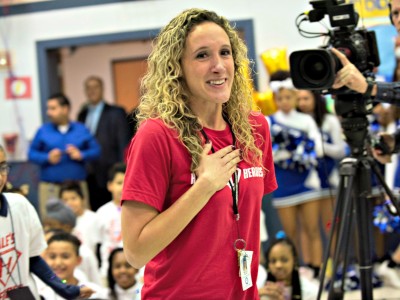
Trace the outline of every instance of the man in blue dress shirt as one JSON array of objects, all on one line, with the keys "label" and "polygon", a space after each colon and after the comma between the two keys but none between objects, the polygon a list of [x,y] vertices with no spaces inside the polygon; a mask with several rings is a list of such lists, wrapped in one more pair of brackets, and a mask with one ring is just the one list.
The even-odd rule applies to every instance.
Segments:
[{"label": "man in blue dress shirt", "polygon": [[61,183],[70,180],[79,181],[88,201],[87,185],[85,180],[87,175],[84,163],[100,158],[100,147],[95,138],[84,125],[78,122],[73,122],[69,120],[70,108],[70,102],[66,96],[62,94],[56,94],[49,97],[47,104],[47,115],[50,121],[40,127],[31,143],[28,155],[30,161],[34,162],[40,166],[39,200],[39,209],[42,219],[46,211],[45,207],[47,202],[50,198],[58,198],[59,187]]}]

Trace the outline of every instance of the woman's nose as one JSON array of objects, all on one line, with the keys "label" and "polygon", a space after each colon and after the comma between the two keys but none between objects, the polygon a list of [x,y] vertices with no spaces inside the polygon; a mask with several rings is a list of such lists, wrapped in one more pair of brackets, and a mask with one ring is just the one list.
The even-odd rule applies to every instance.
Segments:
[{"label": "woman's nose", "polygon": [[217,56],[213,59],[212,64],[213,64],[212,67],[212,71],[215,72],[219,72],[223,70],[224,68],[224,66],[222,58],[218,56]]}]

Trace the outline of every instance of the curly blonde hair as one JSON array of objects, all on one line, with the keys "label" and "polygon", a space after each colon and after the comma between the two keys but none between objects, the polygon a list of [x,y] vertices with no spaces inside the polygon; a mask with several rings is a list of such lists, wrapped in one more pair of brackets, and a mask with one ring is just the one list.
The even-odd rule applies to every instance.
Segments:
[{"label": "curly blonde hair", "polygon": [[203,142],[199,133],[202,127],[197,117],[191,110],[189,104],[189,92],[186,88],[182,74],[181,60],[185,47],[186,38],[194,27],[205,22],[213,22],[220,26],[227,34],[231,44],[235,70],[234,80],[229,101],[223,104],[223,116],[230,124],[237,140],[237,145],[243,152],[243,160],[256,165],[262,165],[262,152],[256,145],[253,130],[254,124],[250,124],[249,117],[251,113],[252,93],[249,74],[250,70],[246,46],[226,19],[213,12],[201,9],[190,9],[184,11],[172,20],[167,26],[163,28],[154,42],[153,50],[148,59],[148,70],[141,83],[142,96],[137,111],[138,126],[148,118],[159,118],[168,126],[175,129],[178,133],[178,137],[188,150],[192,158],[191,170],[195,171],[199,165],[200,156],[203,148]]}]

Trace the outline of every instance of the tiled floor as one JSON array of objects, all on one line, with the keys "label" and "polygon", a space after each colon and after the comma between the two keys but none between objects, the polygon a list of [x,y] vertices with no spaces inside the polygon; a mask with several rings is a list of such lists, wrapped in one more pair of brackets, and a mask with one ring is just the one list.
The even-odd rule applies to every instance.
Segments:
[{"label": "tiled floor", "polygon": [[[373,299],[376,300],[400,300],[400,289],[391,288],[387,287],[382,287],[384,288],[380,288],[374,289],[373,294]],[[361,293],[361,291],[352,291],[350,292],[346,292],[344,298],[344,300],[362,300]],[[328,299],[326,294],[325,293],[321,299],[325,300]]]}]

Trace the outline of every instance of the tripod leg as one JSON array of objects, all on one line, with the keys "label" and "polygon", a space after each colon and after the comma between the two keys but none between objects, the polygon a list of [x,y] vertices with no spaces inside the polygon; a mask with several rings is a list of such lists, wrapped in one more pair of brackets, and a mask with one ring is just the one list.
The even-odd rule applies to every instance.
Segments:
[{"label": "tripod leg", "polygon": [[343,253],[343,269],[342,267],[343,272],[341,280],[340,290],[336,292],[340,293],[339,294],[344,292],[344,287],[346,279],[347,269],[349,257],[349,253],[348,251],[350,242],[350,238],[352,234],[354,210],[354,195],[351,199],[351,201],[350,210],[347,217],[350,220],[347,229],[347,234],[344,241],[342,253]]},{"label": "tripod leg", "polygon": [[343,188],[344,181],[344,177],[340,177],[337,193],[336,200],[336,204],[332,221],[331,220],[331,225],[329,237],[328,244],[325,250],[324,257],[324,261],[320,275],[320,279],[319,277],[320,283],[317,298],[319,300],[321,299],[322,292],[324,287],[325,277],[328,262],[332,246],[333,238],[336,231],[337,225],[336,221],[340,218],[342,211],[342,199],[344,199],[344,194],[345,190]]},{"label": "tripod leg", "polygon": [[384,189],[386,193],[390,199],[392,204],[393,204],[396,209],[397,213],[400,214],[400,203],[396,196],[395,196],[386,183],[384,178],[376,162],[371,158],[369,161],[372,171],[377,177],[380,184]]},{"label": "tripod leg", "polygon": [[359,257],[360,274],[362,298],[364,300],[373,300],[372,271],[372,258],[371,245],[372,225],[370,213],[371,212],[370,207],[371,203],[367,197],[370,193],[371,169],[368,160],[362,160],[357,174],[356,189],[355,189],[357,197],[356,198],[355,205],[357,229],[359,242],[359,247],[358,251]]},{"label": "tripod leg", "polygon": [[[352,205],[352,196],[354,179],[356,172],[357,160],[353,158],[347,158],[342,161],[340,167],[341,185],[339,186],[340,190],[338,194],[337,205],[333,222],[336,223],[336,220],[340,220],[336,246],[333,257],[333,268],[332,270],[333,276],[337,273],[338,267],[341,260],[341,253],[345,253],[342,250],[347,248],[348,240],[349,240],[348,235],[350,234]],[[329,300],[338,299],[343,299],[344,290],[343,281],[342,279],[342,284],[339,290],[334,288],[334,277],[333,277],[329,289]],[[332,227],[330,238],[330,244],[336,229]]]}]

